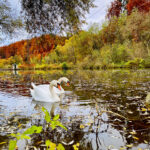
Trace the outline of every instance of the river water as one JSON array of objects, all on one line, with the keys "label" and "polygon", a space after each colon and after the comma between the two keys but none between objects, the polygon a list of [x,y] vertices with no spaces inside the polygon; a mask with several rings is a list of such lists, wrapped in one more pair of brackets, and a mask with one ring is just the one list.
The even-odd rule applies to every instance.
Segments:
[{"label": "river water", "polygon": [[[49,129],[39,134],[33,134],[31,140],[20,140],[17,144],[20,150],[37,148],[38,149],[45,149],[44,146],[45,140],[50,140],[55,143],[62,143],[66,150],[72,150],[75,144],[79,143],[79,150],[115,150],[119,149],[144,150],[150,150],[150,109],[145,104],[145,100],[148,92],[150,92],[150,70],[108,70],[92,71],[74,70],[64,71],[55,70],[51,71],[0,71],[0,149],[8,149],[9,140],[13,138],[7,135],[11,133],[21,133],[26,129],[34,125],[40,125],[45,126],[44,115],[41,109],[43,106],[50,112],[51,116],[58,114],[60,115],[60,122],[67,127],[67,131],[61,128],[58,128],[53,131]],[[58,79],[64,76],[70,80],[71,84],[68,88],[65,84],[61,86],[65,89],[66,93],[62,101],[58,103],[44,103],[33,101],[29,91],[31,87],[31,81],[38,85],[41,84],[48,84],[51,80]]]}]

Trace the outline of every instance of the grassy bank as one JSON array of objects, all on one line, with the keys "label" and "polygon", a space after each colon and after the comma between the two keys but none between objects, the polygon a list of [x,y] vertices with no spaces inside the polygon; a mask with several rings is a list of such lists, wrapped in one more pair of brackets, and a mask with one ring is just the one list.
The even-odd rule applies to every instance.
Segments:
[{"label": "grassy bank", "polygon": [[[127,62],[123,62],[119,64],[112,63],[105,65],[106,64],[91,63],[87,63],[83,62],[79,64],[73,65],[75,64],[70,63],[66,63],[66,62],[59,64],[27,64],[19,64],[17,65],[17,69],[24,70],[59,70],[78,69],[89,70],[87,69],[93,70],[106,69],[129,68],[137,68],[135,69],[142,68],[150,68],[150,59],[145,60],[143,59],[136,59]],[[0,69],[12,69],[13,64],[6,59],[2,62],[5,62],[5,64],[1,62],[0,63]]]}]

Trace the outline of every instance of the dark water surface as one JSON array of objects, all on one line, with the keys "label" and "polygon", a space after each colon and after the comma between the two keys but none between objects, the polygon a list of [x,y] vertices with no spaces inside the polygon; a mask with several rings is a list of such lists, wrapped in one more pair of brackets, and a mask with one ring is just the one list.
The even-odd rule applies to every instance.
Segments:
[{"label": "dark water surface", "polygon": [[[40,108],[43,106],[48,109],[52,116],[60,113],[60,121],[69,129],[66,131],[60,128],[52,131],[43,132],[32,136],[31,140],[23,140],[18,142],[19,149],[22,150],[27,146],[30,150],[34,146],[40,149],[44,149],[44,142],[48,139],[55,143],[62,143],[67,150],[73,149],[72,145],[79,143],[79,150],[109,150],[126,149],[137,150],[141,148],[143,150],[150,150],[150,108],[145,107],[145,99],[148,91],[150,93],[150,70],[112,70],[90,71],[80,71],[69,71],[65,72],[59,71],[20,71],[16,72],[6,71],[0,71],[0,142],[7,142],[4,144],[0,144],[0,149],[8,149],[8,143],[11,138],[7,136],[11,133],[23,132],[24,130],[32,125],[45,125],[43,114]],[[62,85],[66,92],[64,99],[59,103],[42,103],[33,101],[29,93],[30,83],[33,82],[37,84],[45,84],[54,79],[58,79],[63,76],[69,77],[72,86],[68,87]]]}]

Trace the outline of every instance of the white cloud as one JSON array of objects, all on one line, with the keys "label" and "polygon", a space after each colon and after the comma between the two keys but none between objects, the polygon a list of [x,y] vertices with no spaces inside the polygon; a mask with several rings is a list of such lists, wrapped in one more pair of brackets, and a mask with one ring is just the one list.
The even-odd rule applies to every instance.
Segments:
[{"label": "white cloud", "polygon": [[89,25],[93,23],[97,23],[102,24],[102,23],[105,19],[106,14],[107,10],[110,5],[110,3],[114,0],[95,0],[94,4],[96,5],[96,8],[91,8],[89,14],[86,15],[86,19],[87,25],[84,25],[83,28],[86,29]]}]

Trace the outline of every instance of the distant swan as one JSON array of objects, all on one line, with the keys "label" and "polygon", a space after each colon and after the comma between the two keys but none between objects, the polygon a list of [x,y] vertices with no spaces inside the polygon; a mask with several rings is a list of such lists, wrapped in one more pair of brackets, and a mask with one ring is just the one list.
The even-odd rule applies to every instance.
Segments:
[{"label": "distant swan", "polygon": [[33,83],[31,83],[31,84],[33,88],[34,89],[30,89],[31,94],[35,101],[48,102],[56,102],[60,101],[60,98],[56,93],[53,87],[55,87],[59,89],[60,91],[61,89],[60,84],[57,80],[53,80],[53,82],[52,80],[48,86],[49,87],[45,89],[45,86],[44,89],[42,85],[39,85],[37,86]]},{"label": "distant swan", "polygon": [[[58,81],[61,85],[63,82],[67,84],[67,86],[70,86],[70,83],[69,79],[65,77],[61,77]],[[58,88],[54,87],[54,89],[57,95],[60,96],[66,92],[64,90],[60,85],[61,89],[62,90],[58,90]]]}]

